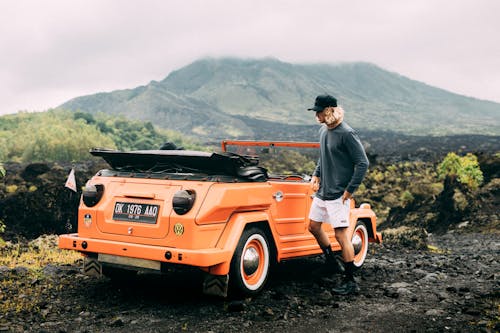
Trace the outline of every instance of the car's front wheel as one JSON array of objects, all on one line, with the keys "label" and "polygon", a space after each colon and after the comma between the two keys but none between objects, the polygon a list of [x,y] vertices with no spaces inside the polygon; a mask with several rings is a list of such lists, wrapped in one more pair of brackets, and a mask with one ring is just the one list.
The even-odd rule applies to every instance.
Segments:
[{"label": "car's front wheel", "polygon": [[362,266],[366,258],[367,253],[368,249],[368,234],[366,226],[364,222],[358,221],[355,228],[352,238],[352,242],[354,249],[354,265],[358,268]]},{"label": "car's front wheel", "polygon": [[265,233],[260,228],[252,227],[243,232],[232,258],[229,279],[230,291],[235,294],[251,295],[259,292],[264,286],[268,278],[270,266],[270,249],[269,242]]}]

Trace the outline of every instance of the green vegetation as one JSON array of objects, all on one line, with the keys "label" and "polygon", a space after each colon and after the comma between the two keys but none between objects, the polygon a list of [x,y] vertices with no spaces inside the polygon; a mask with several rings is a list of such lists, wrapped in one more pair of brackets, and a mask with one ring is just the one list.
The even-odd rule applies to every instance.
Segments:
[{"label": "green vegetation", "polygon": [[[186,148],[196,147],[194,143],[181,138],[181,134],[173,131],[158,130],[149,122],[129,121],[119,117],[112,118],[104,115],[93,115],[81,112],[73,112],[58,110],[51,110],[43,113],[22,113],[0,117],[0,160],[4,161],[19,162],[82,161],[90,158],[89,149],[95,147],[102,147],[123,150],[158,149],[165,141],[171,141]],[[5,171],[0,165],[0,178],[4,175]]]},{"label": "green vegetation", "polygon": [[0,180],[4,177],[6,173],[5,169],[2,164],[1,162],[0,165]]},{"label": "green vegetation", "polygon": [[[377,213],[378,222],[384,223],[388,217],[395,209],[404,210],[411,210],[416,206],[423,204],[430,199],[435,199],[443,189],[443,183],[438,179],[434,164],[427,162],[400,162],[392,164],[378,164],[370,167],[363,183],[355,194],[357,199],[370,203]],[[432,211],[429,211],[429,216],[424,218],[432,218]],[[421,215],[419,218],[424,219]]]},{"label": "green vegetation", "polygon": [[469,153],[466,155],[461,157],[450,151],[438,167],[438,172],[440,179],[450,178],[450,182],[456,180],[471,190],[476,190],[483,181],[483,174],[481,170],[476,156]]},{"label": "green vegetation", "polygon": [[183,138],[181,133],[172,130],[156,129],[151,122],[145,122],[128,120],[122,117],[113,117],[103,114],[99,114],[95,117],[88,113],[80,112],[76,112],[73,116],[75,120],[84,120],[90,126],[94,126],[103,134],[110,138],[116,146],[117,150],[137,150],[158,149],[164,142],[169,141],[176,143],[176,145],[181,146],[187,149],[202,149],[191,140],[185,137]]},{"label": "green vegetation", "polygon": [[82,258],[81,254],[74,251],[68,251],[59,249],[57,245],[58,241],[56,235],[44,235],[26,244],[19,242],[13,243],[7,242],[0,246],[0,266],[5,266],[11,268],[19,266],[29,267],[34,270],[42,269],[44,267],[48,264],[71,264]]},{"label": "green vegetation", "polygon": [[2,248],[5,244],[5,242],[1,236],[5,231],[6,230],[6,226],[4,222],[1,219],[0,222],[0,248]]},{"label": "green vegetation", "polygon": [[0,160],[18,162],[63,161],[83,160],[88,158],[88,149],[95,146],[105,146],[115,148],[113,141],[102,133],[94,126],[90,126],[84,121],[75,121],[70,112],[61,112],[49,111],[44,113],[22,113],[0,117]]}]

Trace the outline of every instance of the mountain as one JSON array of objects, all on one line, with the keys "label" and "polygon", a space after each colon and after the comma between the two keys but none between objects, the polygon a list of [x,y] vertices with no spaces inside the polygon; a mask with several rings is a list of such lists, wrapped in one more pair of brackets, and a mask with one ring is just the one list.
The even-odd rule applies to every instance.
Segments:
[{"label": "mountain", "polygon": [[206,139],[243,138],[248,139],[263,135],[262,130],[267,127],[266,137],[275,140],[283,138],[273,136],[273,124],[315,125],[314,113],[305,110],[312,105],[317,94],[328,93],[335,95],[346,112],[346,121],[356,129],[392,131],[406,134],[419,135],[481,134],[500,135],[500,104],[459,95],[418,82],[368,63],[322,64],[292,64],[273,59],[206,58],[195,62],[171,73],[162,82],[153,81],[146,85],[131,89],[102,93],[74,98],[58,107],[69,110],[118,115],[151,122],[160,127],[176,130]]}]

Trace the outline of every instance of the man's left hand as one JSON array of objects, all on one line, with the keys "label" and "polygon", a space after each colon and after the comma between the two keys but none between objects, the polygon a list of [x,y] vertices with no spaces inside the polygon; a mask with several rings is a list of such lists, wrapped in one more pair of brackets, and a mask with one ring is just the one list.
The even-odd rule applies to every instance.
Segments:
[{"label": "man's left hand", "polygon": [[342,203],[344,204],[346,200],[347,200],[352,198],[352,194],[349,192],[345,191],[342,196]]}]

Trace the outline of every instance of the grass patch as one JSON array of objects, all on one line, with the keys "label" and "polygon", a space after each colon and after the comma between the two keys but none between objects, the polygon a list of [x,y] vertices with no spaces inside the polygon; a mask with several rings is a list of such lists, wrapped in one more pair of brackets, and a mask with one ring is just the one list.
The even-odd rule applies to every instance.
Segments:
[{"label": "grass patch", "polygon": [[73,264],[77,261],[82,258],[81,254],[75,251],[63,250],[58,248],[58,241],[56,235],[44,235],[32,241],[23,243],[15,243],[5,242],[0,245],[0,266],[5,266],[9,268],[13,268],[17,266],[23,266],[28,268],[31,270],[37,270],[42,268],[49,264],[60,265],[69,264]]},{"label": "grass patch", "polygon": [[441,254],[450,254],[451,252],[451,251],[444,249],[438,248],[437,246],[431,245],[427,245],[427,250],[432,253]]}]

